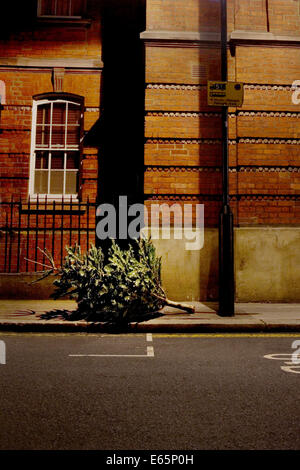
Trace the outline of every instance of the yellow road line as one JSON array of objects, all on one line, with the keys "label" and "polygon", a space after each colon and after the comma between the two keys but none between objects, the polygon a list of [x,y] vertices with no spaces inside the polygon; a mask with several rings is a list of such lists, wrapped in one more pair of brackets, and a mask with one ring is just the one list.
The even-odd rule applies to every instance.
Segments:
[{"label": "yellow road line", "polygon": [[3,331],[2,333],[0,330],[0,338],[4,336],[32,336],[36,337],[40,336],[42,337],[55,336],[60,337],[73,335],[71,336],[95,336],[93,337],[105,336],[102,334],[91,333],[79,332],[67,332],[69,333],[63,332],[20,332],[7,332]]},{"label": "yellow road line", "polygon": [[[245,338],[255,337],[259,338],[264,337],[270,338],[283,337],[300,337],[300,333],[273,333],[268,333],[173,333],[152,333],[152,338],[236,338],[240,338],[247,337]],[[119,333],[121,334],[105,333],[71,332],[16,332],[0,331],[0,339],[4,336],[24,336],[45,337],[54,336],[61,337],[65,336],[98,337],[122,337],[126,336],[135,337],[144,337],[146,333]]]},{"label": "yellow road line", "polygon": [[243,337],[300,337],[300,333],[204,333],[190,334],[186,333],[180,334],[155,334],[154,332],[153,337],[156,338],[205,338],[218,337],[223,338],[230,337],[228,338]]}]

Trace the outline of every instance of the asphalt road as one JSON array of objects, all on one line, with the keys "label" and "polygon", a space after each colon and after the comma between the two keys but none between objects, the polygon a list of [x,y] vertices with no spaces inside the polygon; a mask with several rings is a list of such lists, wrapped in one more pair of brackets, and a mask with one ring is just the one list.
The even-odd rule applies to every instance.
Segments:
[{"label": "asphalt road", "polygon": [[[291,348],[293,341],[300,340],[300,336],[218,335],[121,335],[61,334],[0,334],[0,340],[4,342],[6,350],[5,364],[0,364],[0,449],[12,450],[53,449],[142,450],[216,450],[225,449],[254,450],[277,449],[300,450],[300,417],[299,404],[300,366],[288,365],[295,350]],[[280,356],[263,357],[272,354],[284,354]]]}]

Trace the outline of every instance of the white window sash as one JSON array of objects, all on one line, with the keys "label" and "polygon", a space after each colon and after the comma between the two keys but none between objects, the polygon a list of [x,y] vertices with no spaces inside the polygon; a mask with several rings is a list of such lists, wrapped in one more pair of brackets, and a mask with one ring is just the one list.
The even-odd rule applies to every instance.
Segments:
[{"label": "white window sash", "polygon": [[[56,14],[57,8],[57,0],[55,2],[55,10],[54,14],[48,15],[46,15],[42,14],[43,8],[43,0],[38,0],[37,11],[37,16],[41,18],[55,18],[76,19],[81,19],[83,15],[71,15],[72,5],[72,0],[69,0],[69,5],[68,11],[69,9],[69,14],[67,15],[58,15]],[[86,7],[86,0],[82,2],[82,13],[85,11]]]},{"label": "white window sash", "polygon": [[[67,152],[79,152],[81,146],[79,145],[66,146],[66,140],[68,124],[67,117],[68,104],[74,104],[80,109],[80,105],[76,102],[69,100],[45,100],[35,101],[34,99],[33,104],[32,113],[31,136],[30,164],[29,177],[29,194],[31,199],[43,198],[47,197],[48,200],[57,199],[62,199],[62,197],[66,200],[72,198],[72,200],[76,201],[78,197],[78,193],[70,194],[65,194],[66,184],[66,178],[67,172],[79,173],[79,167],[75,169],[67,169]],[[61,147],[52,146],[52,127],[53,103],[62,103],[66,104],[65,127],[65,146]],[[52,151],[59,151],[64,152],[64,168],[56,171],[64,171],[63,186],[63,194],[49,194],[50,189],[51,165]],[[44,104],[50,104],[50,128],[49,143],[48,147],[44,147],[36,145],[37,114],[38,107]],[[48,172],[48,180],[47,185],[48,193],[44,194],[34,192],[36,159],[36,152],[44,150],[48,152],[48,168],[43,170]],[[80,118],[82,118],[82,114],[80,112]],[[80,127],[80,123],[76,126]]]}]

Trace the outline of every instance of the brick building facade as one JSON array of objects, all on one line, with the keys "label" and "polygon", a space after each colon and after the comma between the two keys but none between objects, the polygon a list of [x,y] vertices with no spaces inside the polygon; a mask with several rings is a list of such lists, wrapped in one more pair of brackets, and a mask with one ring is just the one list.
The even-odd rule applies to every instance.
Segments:
[{"label": "brick building facade", "polygon": [[[97,190],[98,148],[84,143],[84,137],[99,118],[101,77],[103,67],[100,34],[100,14],[98,1],[80,1],[61,2],[32,1],[19,4],[17,13],[11,6],[4,7],[6,22],[1,34],[0,79],[5,87],[5,101],[2,100],[0,140],[0,177],[1,225],[4,229],[1,233],[0,243],[1,249],[0,270],[7,273],[36,271],[44,268],[40,264],[30,263],[28,259],[45,264],[45,256],[38,250],[46,248],[55,255],[56,262],[62,262],[64,245],[78,241],[78,234],[70,226],[86,228],[93,207],[74,206],[74,202],[95,201]],[[95,240],[93,231],[82,230],[81,243]]]},{"label": "brick building facade", "polygon": [[[201,251],[186,251],[183,240],[156,240],[157,247],[163,258],[163,280],[169,295],[177,299],[214,300],[218,298],[218,221],[222,192],[221,109],[207,106],[207,80],[220,80],[220,2],[216,0],[80,0],[32,1],[16,18],[13,10],[7,12],[7,25],[1,37],[0,79],[5,86],[5,103],[2,99],[0,142],[1,248],[1,272],[11,273],[31,270],[23,259],[30,258],[43,263],[43,256],[36,246],[55,251],[57,262],[61,261],[62,251],[57,248],[80,239],[84,247],[94,240],[94,205],[97,199],[110,201],[125,193],[133,200],[145,199],[146,206],[160,202],[171,204],[202,203],[205,209],[205,244]],[[300,105],[292,101],[292,83],[300,77],[300,2],[296,0],[228,0],[228,54],[229,80],[245,82],[245,99],[242,108],[229,108],[230,202],[234,214],[235,234],[236,299],[243,301],[300,301]],[[4,291],[12,279],[2,274],[2,286]],[[18,206],[9,205],[12,195]],[[11,208],[17,213],[12,223]],[[18,223],[25,230],[16,230]]]},{"label": "brick building facade", "polygon": [[[242,108],[229,108],[230,202],[234,214],[235,232],[235,252],[236,298],[243,301],[260,300],[295,301],[300,299],[300,230],[300,105],[292,102],[292,84],[300,75],[300,2],[292,0],[228,0],[228,79],[245,83],[245,99]],[[205,204],[205,244],[201,252],[187,252],[180,241],[167,243],[162,241],[158,244],[168,261],[165,271],[166,285],[180,298],[216,299],[218,295],[218,241],[217,230],[222,180],[221,173],[221,124],[220,109],[207,107],[206,81],[220,79],[220,2],[201,0],[147,0],[147,29],[141,36],[145,43],[146,55],[146,68],[145,191],[149,200],[184,203],[192,201]]]}]

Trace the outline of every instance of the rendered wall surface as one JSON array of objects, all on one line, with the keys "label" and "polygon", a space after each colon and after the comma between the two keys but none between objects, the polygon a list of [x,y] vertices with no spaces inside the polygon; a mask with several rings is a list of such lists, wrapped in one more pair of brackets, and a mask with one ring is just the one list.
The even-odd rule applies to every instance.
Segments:
[{"label": "rendered wall surface", "polygon": [[[235,262],[236,302],[300,302],[300,228],[259,227],[251,228],[235,228]],[[186,251],[185,246],[186,240],[155,240],[158,252],[162,256],[163,264],[163,284],[170,298],[191,300],[213,301],[218,299],[218,229],[206,229],[205,234],[205,240],[203,249],[199,251]]]}]

